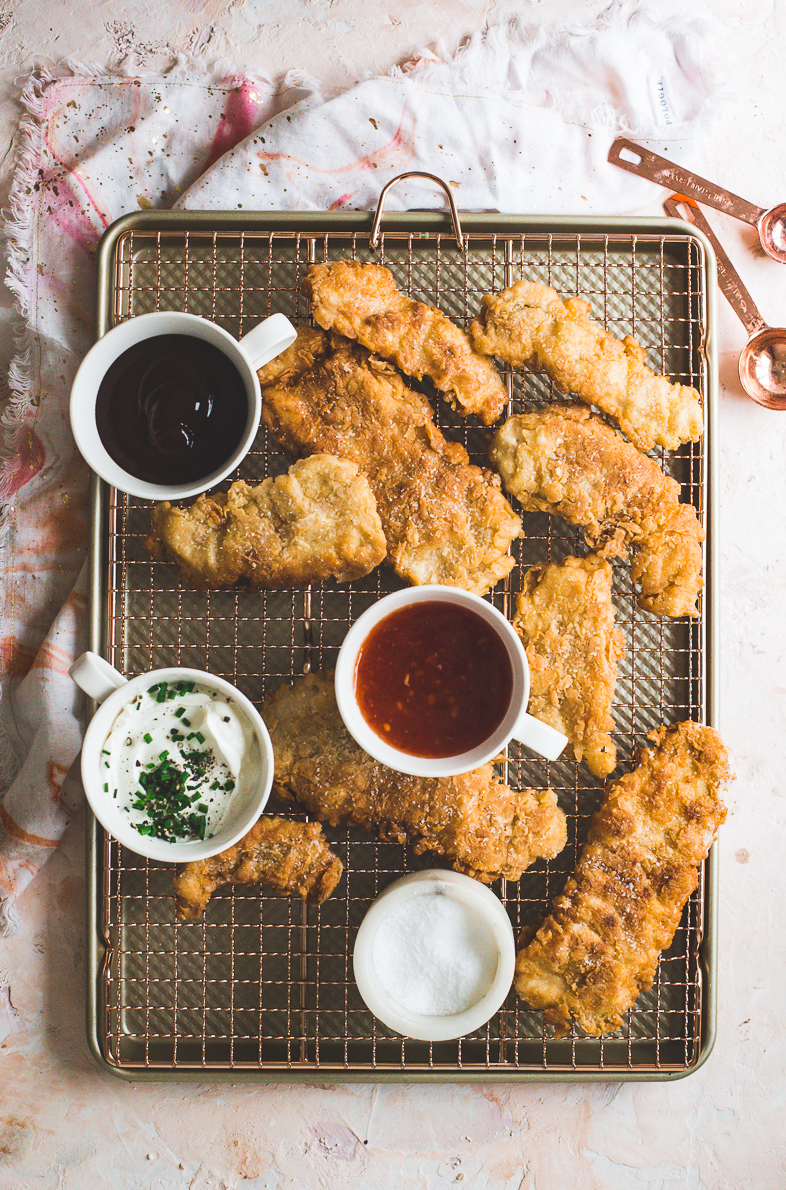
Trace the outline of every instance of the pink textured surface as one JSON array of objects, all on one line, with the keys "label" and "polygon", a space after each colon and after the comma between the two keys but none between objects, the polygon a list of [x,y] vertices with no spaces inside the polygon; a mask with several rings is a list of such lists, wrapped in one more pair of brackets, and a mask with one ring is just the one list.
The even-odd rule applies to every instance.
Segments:
[{"label": "pink textured surface", "polygon": [[[786,891],[778,843],[785,820],[780,753],[786,693],[782,671],[784,598],[783,462],[786,455],[786,420],[754,406],[740,394],[735,359],[745,335],[723,304],[719,312],[722,391],[720,425],[722,731],[734,752],[738,777],[730,817],[721,836],[720,998],[718,1043],[705,1068],[685,1081],[660,1085],[487,1087],[127,1085],[96,1070],[84,1041],[84,897],[82,828],[77,821],[41,876],[24,895],[22,931],[0,947],[0,1190],[37,1186],[74,1190],[188,1187],[209,1190],[340,1187],[344,1190],[459,1187],[475,1190],[587,1190],[646,1187],[668,1190],[781,1190],[786,1176],[783,1144],[786,1053],[782,1024],[782,908]],[[169,4],[42,1],[28,6],[0,2],[0,81],[9,95],[13,77],[29,67],[32,54],[71,55],[102,62],[136,47],[145,66],[160,66],[174,50],[230,55],[233,64],[280,74],[290,67],[303,67],[335,89],[365,71],[377,71],[443,35],[448,45],[481,24],[490,5],[472,0],[401,0],[395,5],[363,5],[357,0],[174,0]],[[784,7],[759,0],[712,0],[708,8],[728,22],[728,45],[735,67],[738,101],[708,147],[704,172],[765,205],[786,195],[786,165],[780,152],[786,131],[776,34],[785,28]],[[754,233],[719,216],[713,221],[766,317],[786,322],[782,268],[752,252]],[[585,18],[605,6],[601,0],[528,5],[533,16]],[[7,143],[18,115],[8,101],[0,114]],[[652,0],[651,9],[666,10],[666,0]]]}]

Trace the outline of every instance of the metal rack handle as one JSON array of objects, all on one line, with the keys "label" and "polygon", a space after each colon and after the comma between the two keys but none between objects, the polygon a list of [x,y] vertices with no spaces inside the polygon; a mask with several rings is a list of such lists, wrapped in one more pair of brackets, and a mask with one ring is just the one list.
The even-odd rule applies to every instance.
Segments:
[{"label": "metal rack handle", "polygon": [[378,245],[380,236],[380,227],[386,195],[393,186],[406,179],[414,177],[424,178],[434,182],[442,189],[447,198],[455,237],[460,251],[466,251],[466,243],[462,231],[458,212],[452,192],[448,184],[438,176],[422,171],[408,171],[393,178],[385,185],[380,194],[372,225],[369,242],[371,249],[376,249]]}]

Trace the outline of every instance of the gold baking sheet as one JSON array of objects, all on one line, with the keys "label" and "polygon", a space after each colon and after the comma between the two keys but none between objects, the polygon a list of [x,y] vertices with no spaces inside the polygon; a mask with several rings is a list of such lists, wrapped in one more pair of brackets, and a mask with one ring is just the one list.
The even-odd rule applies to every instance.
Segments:
[{"label": "gold baking sheet", "polygon": [[[561,1041],[513,994],[486,1027],[456,1042],[429,1044],[395,1036],[367,1011],[354,987],[351,956],[356,929],[375,895],[402,873],[434,862],[356,831],[325,830],[347,871],[335,895],[318,910],[249,886],[216,893],[200,923],[176,923],[170,868],[135,857],[94,827],[91,873],[92,952],[89,1021],[93,1047],[104,1064],[129,1076],[215,1073],[354,1078],[472,1079],[669,1077],[696,1068],[712,1036],[712,880],[703,875],[650,991],[627,1013],[622,1031],[599,1040],[575,1032]],[[376,254],[369,251],[367,233],[318,216],[254,220],[145,215],[126,219],[103,250],[99,328],[154,310],[184,310],[213,319],[237,337],[276,310],[303,324],[311,316],[300,286],[309,262],[344,257],[383,260],[406,291],[467,324],[485,294],[525,275],[590,300],[594,317],[617,335],[632,333],[647,349],[650,365],[702,390],[711,411],[709,258],[702,240],[669,222],[562,225],[550,231],[534,220],[514,220],[464,216],[469,251],[463,256],[450,236],[434,229],[435,217],[398,217]],[[348,625],[377,598],[401,585],[387,565],[357,583],[268,592],[194,592],[180,585],[174,565],[153,561],[143,548],[151,506],[101,486],[96,495],[94,639],[111,662],[130,676],[159,666],[194,666],[227,677],[255,702],[309,669],[331,668]],[[626,644],[613,706],[620,772],[653,727],[687,718],[711,722],[711,685],[707,676],[711,575],[698,622],[660,620],[636,607],[626,565],[615,565],[615,606]],[[505,767],[510,783],[554,788],[568,817],[569,845],[555,861],[537,863],[518,882],[494,885],[516,928],[537,918],[571,872],[603,788],[582,764],[538,761],[514,744]],[[524,514],[526,538],[514,545],[518,566],[489,598],[510,614],[524,566],[586,551],[579,531],[544,514]],[[701,442],[660,459],[708,523],[708,458]],[[440,426],[483,465],[491,431],[455,417],[444,403],[434,400]],[[291,464],[264,429],[235,477],[255,482]],[[507,371],[511,409],[554,398],[544,376]]]}]

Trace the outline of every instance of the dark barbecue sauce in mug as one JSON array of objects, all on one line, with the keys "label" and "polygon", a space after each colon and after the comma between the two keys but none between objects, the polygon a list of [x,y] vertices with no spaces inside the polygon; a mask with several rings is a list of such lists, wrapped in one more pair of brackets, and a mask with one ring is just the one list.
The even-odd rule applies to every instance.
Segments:
[{"label": "dark barbecue sauce in mug", "polygon": [[111,458],[128,473],[147,482],[162,484],[190,483],[205,478],[229,459],[241,441],[248,417],[248,400],[243,378],[228,357],[215,345],[184,333],[152,336],[129,348],[109,367],[101,383],[96,399],[96,424],[101,441]]},{"label": "dark barbecue sauce in mug", "polygon": [[500,725],[508,709],[513,690],[513,670],[505,644],[493,627],[471,610],[447,602],[423,600],[392,612],[371,629],[359,651],[355,672],[355,692],[360,711],[371,729],[390,745],[415,757],[444,758],[466,752],[486,741]]}]

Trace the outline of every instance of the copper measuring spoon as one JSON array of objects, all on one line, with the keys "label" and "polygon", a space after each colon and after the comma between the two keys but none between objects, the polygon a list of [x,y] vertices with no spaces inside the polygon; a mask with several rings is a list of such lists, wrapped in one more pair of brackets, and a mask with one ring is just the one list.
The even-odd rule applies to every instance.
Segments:
[{"label": "copper measuring spoon", "polygon": [[747,330],[749,338],[740,355],[739,362],[740,381],[747,394],[756,402],[769,409],[786,410],[786,328],[774,328],[767,325],[706,219],[694,201],[681,195],[672,195],[663,204],[668,215],[691,223],[700,229],[709,240],[716,254],[719,284],[723,293]]},{"label": "copper measuring spoon", "polygon": [[[786,203],[781,203],[769,209],[758,207],[694,173],[679,166],[624,137],[619,137],[612,143],[607,160],[628,171],[699,201],[756,227],[762,248],[771,257],[781,263],[786,263]],[[624,150],[637,159],[620,156]]]}]

